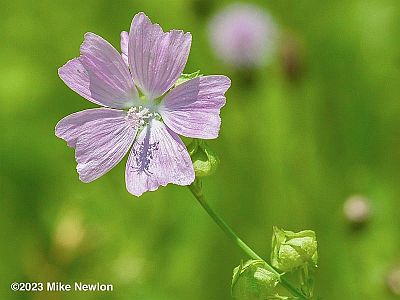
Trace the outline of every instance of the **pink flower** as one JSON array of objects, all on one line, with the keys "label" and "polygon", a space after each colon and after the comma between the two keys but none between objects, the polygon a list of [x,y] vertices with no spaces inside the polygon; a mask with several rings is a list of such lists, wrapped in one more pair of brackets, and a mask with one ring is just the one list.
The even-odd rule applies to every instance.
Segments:
[{"label": "pink flower", "polygon": [[71,60],[59,69],[59,76],[70,88],[86,99],[103,107],[77,112],[64,118],[56,125],[55,134],[65,140],[69,146],[74,148],[79,178],[84,182],[90,182],[102,176],[119,163],[131,148],[125,172],[127,190],[134,195],[139,196],[147,191],[153,191],[170,183],[181,185],[190,185],[195,177],[191,160],[186,148],[178,135],[204,139],[212,139],[218,136],[221,121],[219,116],[221,107],[225,104],[225,93],[230,86],[230,79],[224,76],[200,76],[174,87],[186,64],[191,44],[191,34],[176,30],[164,33],[159,24],[153,24],[143,12],[134,16],[129,33],[121,32],[121,40],[122,56],[115,48],[102,38],[92,33],[87,33],[80,49],[80,57]]},{"label": "pink flower", "polygon": [[261,66],[270,61],[276,45],[277,27],[272,17],[265,11],[255,5],[246,3],[235,3],[229,5],[213,17],[209,25],[209,36],[211,45],[217,56],[225,63],[238,68],[248,68]]}]

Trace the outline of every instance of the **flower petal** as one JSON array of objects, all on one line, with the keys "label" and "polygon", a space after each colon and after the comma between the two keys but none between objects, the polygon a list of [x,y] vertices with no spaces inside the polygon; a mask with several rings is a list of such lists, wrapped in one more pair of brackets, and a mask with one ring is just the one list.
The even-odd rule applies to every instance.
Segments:
[{"label": "flower petal", "polygon": [[144,13],[140,13],[134,16],[130,29],[129,38],[128,57],[132,76],[136,84],[149,99],[154,99],[164,94],[167,90],[171,88],[181,74],[186,64],[190,49],[191,43],[191,34],[176,30],[165,33],[158,24],[152,24],[148,17]]},{"label": "flower petal", "polygon": [[179,185],[189,185],[194,181],[195,175],[191,160],[187,150],[185,146],[178,136],[162,123],[162,122],[153,119],[149,125],[141,131],[133,147],[129,156],[126,168],[126,186],[128,191],[132,194],[138,196],[142,195],[145,191],[155,191],[160,185],[164,186],[169,183],[173,183]]},{"label": "flower petal", "polygon": [[127,66],[124,62],[121,56],[115,48],[104,39],[92,33],[86,33],[84,41],[80,48],[81,54],[79,60],[86,70],[88,79],[88,88],[90,97],[99,102],[103,105],[114,108],[128,108],[137,103],[138,97],[138,93],[136,89]]},{"label": "flower petal", "polygon": [[209,139],[216,138],[218,135],[221,121],[219,116],[221,107],[225,104],[226,99],[224,94],[230,86],[230,79],[225,76],[213,75],[215,76],[201,76],[188,81],[176,87],[166,95],[160,106],[159,111],[165,123],[170,129],[179,134],[184,136],[196,138]]},{"label": "flower petal", "polygon": [[96,104],[101,105],[105,105],[100,101],[94,99],[90,90],[90,81],[88,73],[85,68],[80,61],[78,57],[69,61],[63,66],[59,68],[58,73],[60,77],[64,82],[67,86],[84,98]]},{"label": "flower petal", "polygon": [[122,31],[120,36],[121,38],[120,46],[121,46],[122,59],[123,59],[127,66],[129,66],[128,59],[128,50],[129,36],[128,32],[124,31]]},{"label": "flower petal", "polygon": [[68,145],[76,149],[75,154],[76,160],[78,164],[77,169],[80,179],[84,182],[90,182],[98,178],[106,173],[116,165],[125,156],[132,144],[136,134],[136,130],[125,120],[126,112],[118,110],[103,108],[86,110],[72,114],[62,119],[56,126],[55,132],[57,136],[67,141]]}]

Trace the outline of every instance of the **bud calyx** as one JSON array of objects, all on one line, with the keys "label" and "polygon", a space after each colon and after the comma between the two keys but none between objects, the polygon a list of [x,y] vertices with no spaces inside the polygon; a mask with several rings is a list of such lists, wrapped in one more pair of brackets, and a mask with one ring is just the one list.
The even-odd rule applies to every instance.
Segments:
[{"label": "bud calyx", "polygon": [[232,283],[232,295],[234,299],[243,300],[264,300],[275,293],[275,288],[279,280],[279,275],[268,270],[266,263],[262,260],[249,260],[244,264],[242,263],[234,269]]},{"label": "bud calyx", "polygon": [[306,265],[311,265],[316,267],[318,258],[317,249],[317,242],[315,232],[310,230],[306,230],[295,233],[295,232],[283,230],[276,227],[273,228],[272,247],[271,262],[274,267],[285,272],[289,272]]},{"label": "bud calyx", "polygon": [[214,173],[217,168],[219,164],[219,160],[214,151],[207,145],[205,141],[197,139],[193,139],[193,141],[189,144],[187,148],[192,160],[193,165],[195,172],[196,177],[201,177],[210,175]]}]

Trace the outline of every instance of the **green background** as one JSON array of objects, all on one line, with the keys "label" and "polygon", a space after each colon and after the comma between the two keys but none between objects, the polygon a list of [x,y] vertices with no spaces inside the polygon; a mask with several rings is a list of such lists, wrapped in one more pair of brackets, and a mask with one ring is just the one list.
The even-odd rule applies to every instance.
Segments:
[{"label": "green background", "polygon": [[[212,222],[185,187],[169,186],[136,198],[126,192],[124,180],[125,160],[106,175],[90,184],[81,183],[76,173],[73,150],[54,136],[54,127],[58,120],[70,113],[95,106],[69,89],[58,77],[57,69],[70,59],[76,57],[85,32],[91,31],[101,35],[119,49],[119,32],[128,29],[134,13],[143,11],[166,30],[176,28],[192,32],[193,42],[186,72],[200,70],[204,74],[225,74],[232,78],[232,86],[227,95],[227,104],[222,111],[222,126],[220,137],[209,144],[220,154],[221,164],[216,174],[204,180],[204,189],[210,203],[238,233],[262,256],[269,257],[273,224],[290,230],[313,229],[318,235],[320,260],[317,276],[317,293],[324,299],[395,299],[386,286],[387,273],[400,259],[400,184],[400,2],[396,0],[291,1],[287,0],[259,1],[259,5],[272,13],[283,34],[274,61],[270,66],[251,71],[236,70],[223,65],[214,55],[208,41],[207,24],[211,16],[230,2],[205,0],[119,1],[17,1],[1,1],[0,24],[0,299],[70,299],[209,300],[230,299],[231,272],[244,256]],[[11,292],[9,285],[15,281],[72,283],[76,281],[113,283],[113,293],[45,293]],[[362,194],[369,198],[373,213],[369,224],[361,230],[351,230],[342,213],[343,202],[352,194]],[[282,50],[290,46],[288,40],[297,41],[295,76],[287,77]]]}]

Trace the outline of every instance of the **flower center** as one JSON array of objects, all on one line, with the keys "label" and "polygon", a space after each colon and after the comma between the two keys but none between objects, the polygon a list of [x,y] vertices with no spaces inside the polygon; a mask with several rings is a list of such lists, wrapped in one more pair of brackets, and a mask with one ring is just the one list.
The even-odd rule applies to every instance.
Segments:
[{"label": "flower center", "polygon": [[155,112],[150,111],[149,108],[141,106],[137,106],[139,107],[130,107],[125,118],[129,125],[134,128],[139,129],[143,127],[148,124],[151,119],[159,116],[159,114]]}]

